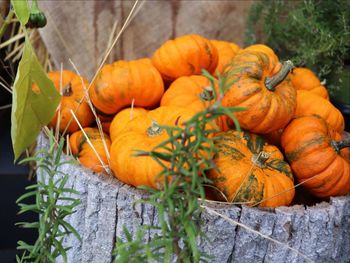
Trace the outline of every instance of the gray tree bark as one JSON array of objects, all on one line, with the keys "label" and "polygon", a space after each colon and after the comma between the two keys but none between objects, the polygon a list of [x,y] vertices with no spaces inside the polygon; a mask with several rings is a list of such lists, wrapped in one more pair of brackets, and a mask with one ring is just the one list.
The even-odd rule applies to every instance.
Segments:
[{"label": "gray tree bark", "polygon": [[[208,202],[204,204],[210,211],[204,209],[202,215],[203,223],[201,227],[211,241],[197,240],[201,250],[216,258],[211,262],[237,262],[241,263],[274,262],[278,263],[285,262],[311,262],[295,251],[296,250],[307,256],[314,262],[330,262],[345,263],[350,261],[350,196],[331,198],[330,203],[324,202],[309,207],[298,205],[273,209],[264,209],[234,206],[230,204],[220,205]],[[68,222],[76,229],[82,238],[81,242],[71,235],[65,237],[64,245],[71,248],[68,252],[68,262],[101,263],[107,263],[112,262],[112,251],[117,237],[124,239],[123,230],[124,226],[133,234],[140,225],[146,224],[157,225],[157,211],[149,205],[138,204],[134,206],[134,202],[145,197],[146,193],[124,184],[113,178],[97,174],[78,165],[66,165],[61,169],[70,176],[66,186],[76,189],[80,193],[77,197],[81,199],[81,204],[77,207],[76,212],[67,218]],[[48,139],[41,134],[38,139],[38,149],[48,148]],[[284,244],[274,242],[256,233],[246,229],[247,227]],[[227,217],[227,218],[214,214],[212,210]],[[151,238],[153,233],[148,233],[145,239]],[[236,223],[229,222],[233,219]],[[66,160],[67,156],[61,157]]]}]

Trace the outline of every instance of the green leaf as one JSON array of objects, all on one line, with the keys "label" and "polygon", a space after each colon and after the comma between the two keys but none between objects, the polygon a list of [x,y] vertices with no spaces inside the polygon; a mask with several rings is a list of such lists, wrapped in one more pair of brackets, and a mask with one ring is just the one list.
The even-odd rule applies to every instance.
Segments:
[{"label": "green leaf", "polygon": [[11,4],[12,4],[14,10],[17,17],[23,26],[27,23],[30,15],[30,11],[28,5],[28,1],[26,0],[11,0]]},{"label": "green leaf", "polygon": [[[60,95],[42,68],[28,40],[26,40],[23,55],[18,68],[13,89],[13,101],[11,121],[12,121],[11,132],[12,142],[16,160],[25,149],[34,142],[43,126],[49,123],[55,112],[60,100]],[[35,83],[39,86],[40,90],[37,92],[32,91],[32,84]]]}]

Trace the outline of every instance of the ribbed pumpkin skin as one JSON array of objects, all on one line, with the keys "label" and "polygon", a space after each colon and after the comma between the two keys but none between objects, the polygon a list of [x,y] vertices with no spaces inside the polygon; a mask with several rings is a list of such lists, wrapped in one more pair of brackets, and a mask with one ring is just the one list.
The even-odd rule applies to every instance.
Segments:
[{"label": "ribbed pumpkin skin", "polygon": [[[148,111],[146,115],[139,116],[127,123],[127,127],[114,139],[111,148],[111,167],[114,174],[119,180],[130,185],[137,186],[147,186],[155,188],[159,188],[159,184],[163,184],[160,178],[156,178],[163,169],[155,160],[148,156],[132,156],[137,150],[150,151],[156,146],[165,140],[169,138],[167,133],[164,129],[159,135],[155,131],[153,136],[148,135],[148,129],[151,127],[152,121],[156,121],[160,125],[174,126],[177,122],[179,126],[185,121],[192,117],[194,113],[188,109],[175,107],[160,107],[154,110]],[[171,165],[169,163],[163,162],[167,166]]]},{"label": "ribbed pumpkin skin", "polygon": [[278,84],[273,91],[268,90],[265,85],[266,78],[274,76],[281,68],[281,64],[271,49],[266,46],[260,45],[255,45],[243,50],[236,55],[227,71],[229,75],[229,81],[234,81],[234,83],[226,92],[222,104],[227,107],[244,107],[248,110],[235,114],[242,128],[255,133],[266,134],[284,127],[293,117],[296,106],[296,92],[288,77]]},{"label": "ribbed pumpkin skin", "polygon": [[[93,150],[87,141],[87,140],[82,131],[77,131],[71,135],[69,140],[72,153],[74,155],[77,157],[82,165],[98,173],[106,173],[101,163]],[[108,160],[106,151],[99,131],[97,128],[93,128],[87,127],[89,128],[84,128],[84,130],[97,152],[104,164],[108,165]],[[104,137],[108,151],[110,151],[111,141],[108,135],[104,133]]]},{"label": "ribbed pumpkin skin", "polygon": [[147,110],[146,110],[142,108],[127,108],[122,110],[113,118],[113,119],[111,123],[109,131],[112,142],[113,142],[116,137],[120,134],[123,129],[127,128],[128,123],[135,118],[139,116],[142,116],[147,114]]},{"label": "ribbed pumpkin skin", "polygon": [[293,120],[286,128],[282,134],[281,143],[287,157],[294,173],[299,182],[305,182],[301,185],[309,190],[312,194],[318,197],[325,198],[332,196],[339,196],[348,194],[350,191],[350,153],[349,148],[344,148],[338,154],[331,141],[340,141],[341,137],[338,133],[334,132],[320,116],[304,116]]},{"label": "ribbed pumpkin skin", "polygon": [[294,68],[290,74],[290,76],[293,86],[298,90],[307,90],[328,100],[329,100],[329,97],[327,89],[322,85],[320,81],[317,77],[310,69],[306,68]]},{"label": "ribbed pumpkin skin", "polygon": [[[213,104],[215,101],[214,97],[210,100],[205,99],[204,101],[200,99],[205,94],[205,90],[210,84],[209,80],[205,76],[194,75],[192,76],[184,76],[177,79],[171,83],[171,84],[164,94],[161,101],[160,106],[170,106],[185,107],[191,110],[196,113],[203,110]],[[220,130],[225,131],[233,127],[231,123],[226,116],[220,116],[216,121],[217,126]],[[216,91],[218,95],[218,90],[216,90]]]},{"label": "ribbed pumpkin skin", "polygon": [[112,64],[105,65],[101,70],[96,79],[93,86],[89,89],[89,94],[93,104],[100,115],[104,117],[104,121],[112,119],[116,113],[122,109],[131,105],[134,98],[135,100],[134,106],[150,108],[157,106],[164,92],[164,84],[160,74],[155,67],[153,67],[149,59],[141,59],[137,60],[129,61],[120,60]]},{"label": "ribbed pumpkin skin", "polygon": [[231,42],[216,40],[210,40],[211,42],[216,48],[218,52],[218,63],[216,68],[214,72],[217,73],[215,72],[223,73],[224,69],[232,60],[241,48],[236,44]]},{"label": "ribbed pumpkin skin", "polygon": [[[220,172],[214,169],[209,171],[209,176],[214,182],[215,186],[225,194],[229,202],[248,202],[248,206],[257,204],[261,207],[274,207],[288,205],[292,202],[295,193],[292,173],[288,163],[283,160],[283,156],[277,147],[267,144],[262,137],[246,132],[229,131],[222,133],[216,143],[218,150],[218,155],[213,159]],[[260,164],[253,160],[256,156],[264,154],[270,155],[268,159]]]},{"label": "ribbed pumpkin skin", "polygon": [[200,100],[200,94],[204,92],[204,88],[210,85],[209,81],[206,77],[197,75],[187,76],[180,77],[173,82],[171,84],[162,97],[160,105],[163,106],[172,106],[185,107],[193,110],[197,112],[201,111],[207,107],[212,104],[213,100],[205,101]]},{"label": "ribbed pumpkin skin", "polygon": [[309,91],[305,90],[297,90],[297,106],[295,114],[295,117],[297,117],[316,114],[323,118],[329,125],[339,133],[343,133],[345,126],[344,118],[341,113],[336,107],[332,105],[332,103],[325,99]]},{"label": "ribbed pumpkin skin", "polygon": [[[62,70],[62,95],[60,105],[60,126],[59,131],[62,132],[65,130],[70,120],[72,120],[67,130],[68,134],[79,130],[79,127],[72,115],[71,110],[74,112],[82,127],[86,127],[92,124],[94,120],[94,117],[88,104],[85,99],[82,102],[79,107],[79,103],[84,97],[84,88],[82,84],[82,80],[80,76],[72,72],[67,70]],[[60,70],[53,72],[49,72],[48,77],[52,80],[54,85],[56,89],[60,92],[61,74]],[[58,115],[58,110],[55,114],[48,126],[51,127],[56,127]],[[82,78],[86,89],[89,85],[87,80]],[[34,90],[38,87],[35,83],[32,88]]]},{"label": "ribbed pumpkin skin", "polygon": [[205,69],[211,73],[214,72],[218,62],[218,52],[212,43],[207,39],[198,35],[187,35],[178,37],[173,40],[168,40],[153,53],[152,61],[153,65],[158,69],[165,81],[170,82],[182,76],[199,75],[202,69]]}]

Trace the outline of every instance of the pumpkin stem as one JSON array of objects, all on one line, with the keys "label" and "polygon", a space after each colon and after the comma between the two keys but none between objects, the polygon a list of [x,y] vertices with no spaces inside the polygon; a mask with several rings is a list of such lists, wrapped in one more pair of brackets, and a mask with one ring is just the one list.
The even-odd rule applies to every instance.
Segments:
[{"label": "pumpkin stem", "polygon": [[213,90],[211,86],[205,86],[203,90],[199,95],[200,98],[205,101],[210,101],[214,99],[214,94]]},{"label": "pumpkin stem", "polygon": [[64,93],[61,95],[69,97],[70,96],[73,94],[72,85],[71,87],[71,82],[69,82],[63,89],[62,93]]},{"label": "pumpkin stem", "polygon": [[164,129],[160,127],[156,120],[152,120],[151,126],[147,129],[147,135],[151,137],[157,136],[161,134],[163,130]]},{"label": "pumpkin stem", "polygon": [[267,77],[265,80],[265,85],[267,89],[271,91],[275,91],[275,87],[286,78],[286,77],[289,73],[294,67],[293,63],[289,60],[283,63],[282,67],[278,73],[271,77]]},{"label": "pumpkin stem", "polygon": [[341,141],[332,141],[331,143],[333,147],[336,151],[338,153],[339,153],[341,149],[348,147],[350,147],[350,140],[343,140]]},{"label": "pumpkin stem", "polygon": [[257,166],[262,168],[263,167],[265,166],[266,161],[270,158],[271,154],[267,152],[266,152],[263,151],[258,154],[254,154],[252,158],[252,162]]}]

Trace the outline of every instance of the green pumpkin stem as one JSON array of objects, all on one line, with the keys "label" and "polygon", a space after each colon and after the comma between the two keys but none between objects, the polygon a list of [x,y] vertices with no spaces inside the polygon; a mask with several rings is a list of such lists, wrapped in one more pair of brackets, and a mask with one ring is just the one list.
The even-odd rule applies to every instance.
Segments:
[{"label": "green pumpkin stem", "polygon": [[152,120],[151,126],[147,129],[147,135],[151,137],[157,136],[161,134],[163,132],[163,128],[161,128],[157,122],[158,121]]},{"label": "green pumpkin stem", "polygon": [[214,99],[214,93],[212,87],[208,86],[203,89],[203,90],[199,95],[200,98],[205,101],[210,101]]},{"label": "green pumpkin stem", "polygon": [[334,149],[335,149],[337,153],[339,153],[341,149],[348,147],[350,147],[350,140],[342,140],[340,141],[332,141],[332,145]]},{"label": "green pumpkin stem", "polygon": [[62,93],[62,95],[68,97],[72,95],[73,94],[73,90],[70,81],[69,84],[64,87]]},{"label": "green pumpkin stem", "polygon": [[282,67],[278,73],[271,77],[267,77],[265,80],[265,85],[267,89],[271,91],[275,91],[275,87],[286,78],[286,77],[289,73],[294,67],[293,63],[289,60],[283,63]]},{"label": "green pumpkin stem", "polygon": [[258,154],[254,154],[252,158],[252,162],[259,167],[264,167],[267,160],[270,158],[271,154],[267,152],[266,152],[263,151]]}]

